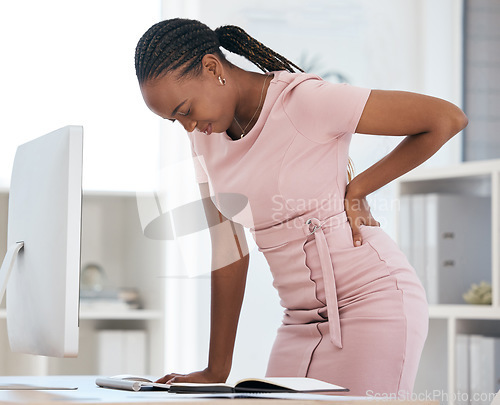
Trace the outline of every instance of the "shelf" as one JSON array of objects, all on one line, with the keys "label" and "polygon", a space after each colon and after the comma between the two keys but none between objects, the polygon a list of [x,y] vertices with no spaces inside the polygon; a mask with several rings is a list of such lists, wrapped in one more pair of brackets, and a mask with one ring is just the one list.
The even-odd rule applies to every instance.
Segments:
[{"label": "shelf", "polygon": [[[433,319],[445,318],[468,319],[483,319],[500,320],[500,308],[494,308],[488,305],[476,305],[465,304],[461,305],[429,305],[429,317]],[[104,312],[82,311],[80,314],[80,320],[120,319],[118,320],[150,320],[161,319],[163,315],[161,311],[149,310],[132,310],[130,311],[108,311]],[[6,319],[6,312],[3,308],[0,312],[0,319]]]},{"label": "shelf", "polygon": [[397,181],[404,182],[439,179],[440,180],[444,179],[479,176],[500,171],[500,159],[496,159],[492,160],[470,161],[444,167],[421,167],[410,172],[400,177]]},{"label": "shelf", "polygon": [[429,317],[433,319],[444,318],[467,319],[481,319],[500,320],[500,308],[496,308],[489,305],[474,305],[465,304],[461,305],[429,305]]},{"label": "shelf", "polygon": [[[155,190],[147,191],[148,190],[143,191],[121,190],[107,191],[109,190],[87,189],[83,189],[82,194],[83,198],[96,198],[103,197],[107,198],[111,197],[120,198],[136,198],[137,194],[144,194],[153,193]],[[9,187],[3,186],[0,185],[0,195],[8,196],[9,192]]]},{"label": "shelf", "polygon": [[132,310],[128,311],[107,311],[103,312],[85,311],[80,312],[80,320],[99,320],[103,319],[114,320],[150,320],[161,319],[163,315],[162,311],[150,310]]},{"label": "shelf", "polygon": [[[129,311],[107,311],[103,312],[85,311],[80,312],[80,320],[161,320],[163,315],[162,311],[150,310],[131,310]],[[0,312],[0,319],[6,319],[6,310],[2,309]]]},{"label": "shelf", "polygon": [[[432,319],[446,318],[467,319],[483,319],[500,320],[500,308],[496,308],[486,305],[474,305],[465,304],[461,305],[429,305],[429,317]],[[114,319],[123,320],[150,320],[161,319],[163,315],[161,311],[149,310],[132,310],[130,311],[94,312],[84,311],[80,313],[80,320],[87,320]],[[0,312],[0,319],[6,319],[6,312],[3,308]]]},{"label": "shelf", "polygon": [[[466,233],[483,239],[490,253],[483,252],[481,258],[488,258],[490,264],[486,267],[480,264],[469,264],[465,267],[477,277],[478,269],[491,268],[479,278],[490,282],[492,287],[492,305],[450,304],[429,305],[429,330],[421,361],[421,370],[415,384],[419,391],[442,390],[452,398],[458,388],[457,371],[462,365],[457,364],[457,335],[471,335],[498,336],[498,327],[500,319],[500,255],[498,251],[500,240],[500,159],[494,160],[466,162],[446,167],[420,168],[405,175],[398,179],[398,196],[407,198],[404,201],[419,202],[423,195],[444,195],[449,194],[467,197],[483,197],[477,200],[490,200],[486,207],[478,208],[480,204],[460,209],[457,215],[473,219],[475,225],[482,221],[479,229],[470,225],[461,228],[450,218],[453,207],[448,211],[441,210],[438,217],[425,211],[426,217],[448,228],[454,232],[459,229],[462,236]],[[473,249],[475,253],[478,248],[464,242],[454,247],[441,241],[442,258],[436,259],[434,250],[418,251],[419,246],[433,246],[428,242],[437,236],[443,238],[445,228],[430,234],[423,239],[419,237],[404,239],[408,234],[402,236],[405,245],[413,255],[419,254],[427,260],[437,260],[433,262],[419,262],[419,269],[441,266],[449,254],[453,259],[455,252],[463,263],[464,258],[458,256],[458,249]],[[416,224],[414,233],[421,232],[418,210],[413,210],[414,220],[409,224]],[[407,217],[402,216],[401,226],[408,226]],[[454,284],[445,282],[442,286],[452,289]],[[450,400],[447,405],[457,405],[457,400]],[[415,208],[407,204],[403,207],[407,210]],[[437,367],[435,358],[443,358]],[[446,302],[463,302],[457,299]],[[422,279],[428,281],[425,272]],[[462,286],[456,291],[465,291]]]},{"label": "shelf", "polygon": [[[135,198],[139,194],[143,193],[147,193],[147,191],[140,192],[127,190],[116,190],[112,191],[104,190],[84,189],[82,192],[83,198],[90,197],[104,197],[108,198],[111,197],[118,197]],[[150,191],[151,194],[154,191]]]},{"label": "shelf", "polygon": [[[108,329],[141,330],[145,332],[147,352],[145,362],[147,366],[145,374],[160,374],[165,369],[164,308],[164,289],[163,282],[158,282],[161,273],[166,266],[165,244],[145,238],[138,213],[136,193],[132,191],[112,191],[84,190],[82,207],[81,260],[82,265],[93,263],[100,265],[105,271],[104,286],[110,288],[132,288],[137,291],[143,310],[133,309],[113,301],[114,295],[107,301],[103,297],[103,303],[84,298],[80,301],[79,316],[79,331],[80,343],[78,360],[67,362],[60,362],[55,358],[39,369],[41,373],[66,374],[98,374],[100,367],[98,356],[99,346],[96,341],[99,331]],[[0,375],[18,375],[29,374],[33,368],[29,361],[23,362],[24,356],[10,352],[7,336],[7,314],[3,302],[0,313]],[[7,242],[7,226],[8,192],[0,188],[0,255]]]}]

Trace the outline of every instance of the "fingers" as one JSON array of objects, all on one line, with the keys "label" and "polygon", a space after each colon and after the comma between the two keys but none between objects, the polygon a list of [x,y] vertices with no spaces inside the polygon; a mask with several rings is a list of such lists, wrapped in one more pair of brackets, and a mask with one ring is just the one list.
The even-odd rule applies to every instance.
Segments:
[{"label": "fingers", "polygon": [[360,230],[360,225],[358,225],[354,223],[355,224],[351,224],[352,234],[353,240],[353,244],[356,248],[357,247],[362,245],[362,236]]},{"label": "fingers", "polygon": [[362,237],[360,229],[364,222],[364,219],[359,217],[358,218],[348,217],[348,220],[351,228],[352,234],[353,243],[354,247],[361,246],[362,242]]},{"label": "fingers", "polygon": [[171,379],[167,381],[167,384],[183,382],[191,382],[192,378],[189,377],[184,375],[176,375],[171,378]]},{"label": "fingers", "polygon": [[366,220],[365,225],[370,226],[380,227],[380,222],[376,221],[373,217],[369,217],[367,221]]},{"label": "fingers", "polygon": [[164,384],[173,382],[172,380],[181,375],[173,373],[172,374],[168,374],[155,381],[156,383],[160,383]]},{"label": "fingers", "polygon": [[202,377],[199,372],[193,372],[195,373],[185,374],[180,374],[174,373],[168,374],[161,378],[156,381],[158,383],[170,384],[176,382],[174,383],[185,382],[202,382],[204,381]]},{"label": "fingers", "polygon": [[380,223],[370,216],[366,221],[364,218],[358,218],[354,220],[349,221],[351,226],[353,242],[354,247],[358,247],[362,245],[363,239],[361,232],[361,226],[369,226],[380,227]]},{"label": "fingers", "polygon": [[362,225],[379,227],[381,224],[372,217],[368,203],[365,198],[349,198],[346,191],[345,204],[345,210],[347,214],[348,220],[352,230],[353,245],[357,247],[362,245],[363,241],[361,230]]}]

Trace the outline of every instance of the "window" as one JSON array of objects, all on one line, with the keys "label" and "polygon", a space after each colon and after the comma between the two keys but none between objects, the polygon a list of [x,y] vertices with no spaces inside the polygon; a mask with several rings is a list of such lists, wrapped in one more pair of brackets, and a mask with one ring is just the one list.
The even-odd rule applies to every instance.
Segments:
[{"label": "window", "polygon": [[500,141],[498,135],[500,120],[500,58],[498,50],[500,46],[500,0],[466,0],[464,12],[465,49],[464,68],[464,90],[465,111],[469,119],[469,124],[465,131],[464,148],[464,160],[474,160],[500,158]]},{"label": "window", "polygon": [[0,43],[3,55],[0,70],[0,106],[2,118],[0,122],[0,186],[8,186],[13,159],[17,145],[66,125],[84,125],[84,188],[131,190],[150,188],[155,181],[159,164],[159,121],[147,108],[142,100],[134,70],[134,54],[136,43],[145,30],[161,18],[160,0],[125,1],[121,0],[76,0],[18,1],[12,0],[0,2]]}]

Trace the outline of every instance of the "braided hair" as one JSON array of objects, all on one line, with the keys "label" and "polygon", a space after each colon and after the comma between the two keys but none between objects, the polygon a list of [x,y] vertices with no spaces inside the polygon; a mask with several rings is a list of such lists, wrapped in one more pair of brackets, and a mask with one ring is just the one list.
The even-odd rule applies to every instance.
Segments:
[{"label": "braided hair", "polygon": [[250,36],[241,28],[230,25],[219,27],[214,31],[204,24],[196,20],[175,18],[156,23],[142,36],[137,45],[135,53],[135,64],[136,74],[140,84],[180,68],[179,75],[184,76],[189,74],[196,75],[201,71],[201,60],[207,53],[216,55],[223,61],[227,61],[220,48],[221,46],[227,50],[246,58],[264,72],[286,70],[290,72],[304,71],[296,65]]},{"label": "braided hair", "polygon": [[[301,68],[255,39],[239,27],[231,25],[221,26],[214,31],[200,21],[188,19],[176,18],[157,22],[142,36],[137,45],[135,53],[135,67],[139,85],[180,68],[180,76],[185,76],[190,74],[194,76],[200,73],[202,68],[201,63],[203,57],[207,54],[213,54],[217,56],[223,61],[228,61],[220,49],[220,46],[231,52],[244,57],[265,72],[284,70],[293,73],[297,71],[304,72]],[[349,157],[348,174],[348,182],[352,179],[354,172],[352,161]]]}]

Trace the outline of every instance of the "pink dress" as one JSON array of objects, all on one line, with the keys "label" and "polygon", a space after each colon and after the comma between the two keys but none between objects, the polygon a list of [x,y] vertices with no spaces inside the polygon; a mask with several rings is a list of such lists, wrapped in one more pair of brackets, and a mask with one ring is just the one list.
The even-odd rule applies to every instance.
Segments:
[{"label": "pink dress", "polygon": [[394,241],[379,227],[362,226],[363,245],[353,248],[352,233],[344,211],[343,198],[345,193],[349,144],[371,90],[343,84],[328,83],[314,75],[274,72],[259,118],[252,130],[241,139],[234,141],[225,133],[206,134],[196,131],[189,134],[193,155],[201,158],[197,173],[199,183],[208,181],[212,190],[214,203],[225,216],[250,228],[259,249],[267,258],[284,310],[284,317],[276,338],[268,364],[267,376],[305,376],[327,381],[349,388],[349,395],[391,394],[401,396],[411,394],[428,326],[428,310],[424,291],[413,269]]}]

